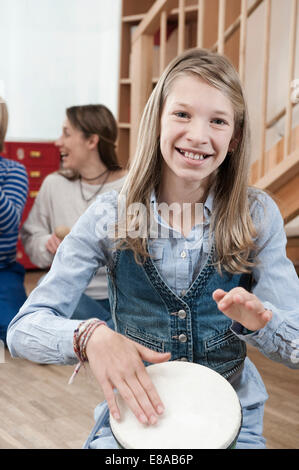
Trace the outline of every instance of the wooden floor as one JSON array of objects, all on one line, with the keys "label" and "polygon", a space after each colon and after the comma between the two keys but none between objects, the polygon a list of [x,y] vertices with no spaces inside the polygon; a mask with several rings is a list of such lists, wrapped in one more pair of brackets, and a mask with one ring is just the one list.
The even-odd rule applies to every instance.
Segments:
[{"label": "wooden floor", "polygon": [[[4,363],[0,363],[0,381],[1,385],[0,404],[0,449],[80,449],[88,435],[94,423],[93,414],[94,407],[104,398],[89,370],[81,371],[72,385],[67,384],[69,378],[73,371],[73,367],[35,364],[21,359],[12,359],[6,349]],[[261,373],[270,397],[266,405],[264,424],[264,434],[267,440],[267,448],[272,449],[299,449],[299,371],[286,368],[267,359],[256,350],[249,348],[249,355]],[[34,272],[26,276],[26,288],[29,293],[42,273]]]}]

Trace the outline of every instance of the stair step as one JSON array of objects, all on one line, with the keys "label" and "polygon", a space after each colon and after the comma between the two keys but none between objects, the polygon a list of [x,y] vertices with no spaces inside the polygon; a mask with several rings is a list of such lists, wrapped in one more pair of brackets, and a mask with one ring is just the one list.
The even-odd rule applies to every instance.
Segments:
[{"label": "stair step", "polygon": [[285,223],[287,223],[294,219],[299,213],[299,145],[298,148],[290,155],[277,165],[262,178],[255,182],[254,186],[266,191],[274,198],[279,207]]}]

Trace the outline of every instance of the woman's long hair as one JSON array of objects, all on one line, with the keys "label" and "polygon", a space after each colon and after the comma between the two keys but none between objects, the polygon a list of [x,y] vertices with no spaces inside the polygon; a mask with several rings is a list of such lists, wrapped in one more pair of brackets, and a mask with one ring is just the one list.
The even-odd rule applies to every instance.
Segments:
[{"label": "woman's long hair", "polygon": [[[231,273],[242,272],[249,272],[256,263],[250,259],[251,250],[255,248],[254,240],[257,234],[250,214],[249,191],[248,185],[250,162],[250,134],[247,107],[238,74],[227,58],[216,53],[197,48],[186,51],[171,62],[162,74],[145,107],[140,125],[135,156],[132,163],[124,186],[120,195],[126,198],[126,208],[135,203],[141,203],[146,206],[148,218],[150,213],[150,195],[153,189],[158,190],[161,179],[162,158],[159,139],[161,115],[164,103],[175,80],[184,75],[190,75],[198,77],[219,90],[230,99],[234,110],[234,133],[233,138],[236,144],[233,152],[229,152],[224,161],[216,171],[213,180],[214,199],[210,231],[213,235],[217,258],[216,264],[220,273],[222,267]],[[136,260],[141,260],[148,256],[146,237],[130,237],[128,229],[124,238],[119,238],[118,248],[128,248],[133,250]],[[126,212],[126,219],[119,220],[118,227],[125,223],[127,228],[132,225],[132,217]]]},{"label": "woman's long hair", "polygon": [[[118,162],[116,150],[116,143],[118,132],[116,120],[110,110],[105,106],[101,104],[88,104],[90,105],[73,106],[66,109],[66,115],[69,121],[74,128],[82,132],[85,138],[87,139],[92,135],[99,135],[98,149],[99,157],[109,171],[116,171],[121,168]],[[60,169],[59,173],[70,179],[76,179],[80,176],[76,171]]]}]

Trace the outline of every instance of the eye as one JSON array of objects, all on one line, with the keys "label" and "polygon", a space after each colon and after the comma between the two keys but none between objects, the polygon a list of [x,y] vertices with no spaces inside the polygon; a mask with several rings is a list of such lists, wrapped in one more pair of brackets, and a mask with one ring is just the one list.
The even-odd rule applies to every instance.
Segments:
[{"label": "eye", "polygon": [[220,118],[214,118],[216,119],[212,119],[212,122],[217,125],[227,125],[228,123],[228,122]]},{"label": "eye", "polygon": [[190,116],[187,112],[181,111],[177,111],[179,112],[173,112],[175,113],[173,114],[179,118],[186,119],[190,117]]}]

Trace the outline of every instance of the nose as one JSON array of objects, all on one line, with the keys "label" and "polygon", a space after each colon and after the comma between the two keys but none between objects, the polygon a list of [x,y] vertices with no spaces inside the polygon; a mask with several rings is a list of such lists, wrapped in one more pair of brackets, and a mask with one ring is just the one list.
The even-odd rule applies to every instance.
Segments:
[{"label": "nose", "polygon": [[192,141],[193,146],[197,146],[209,143],[209,128],[208,124],[205,120],[201,119],[195,119],[188,123],[187,137],[186,135],[187,139],[191,144]]},{"label": "nose", "polygon": [[62,136],[60,136],[54,143],[55,146],[60,147],[62,146]]}]

